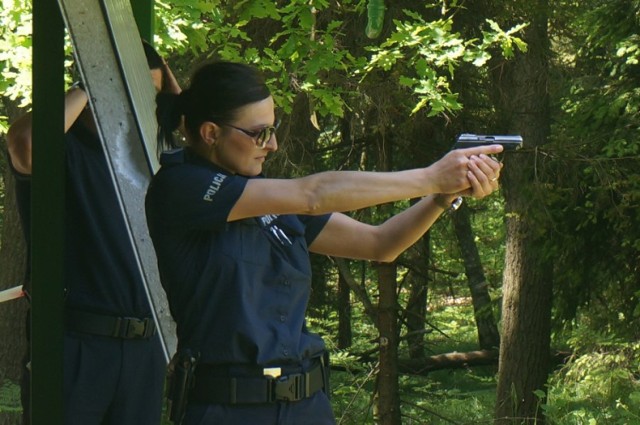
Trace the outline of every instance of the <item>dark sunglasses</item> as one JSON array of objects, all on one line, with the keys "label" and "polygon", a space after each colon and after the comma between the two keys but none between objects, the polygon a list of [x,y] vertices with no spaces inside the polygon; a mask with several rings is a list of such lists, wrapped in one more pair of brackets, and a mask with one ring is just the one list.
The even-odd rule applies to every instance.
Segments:
[{"label": "dark sunglasses", "polygon": [[240,131],[248,136],[253,139],[257,147],[264,149],[278,128],[280,124],[280,120],[276,120],[275,125],[265,127],[257,131],[253,131],[240,128],[230,124],[225,123],[220,125],[231,127],[236,130]]}]

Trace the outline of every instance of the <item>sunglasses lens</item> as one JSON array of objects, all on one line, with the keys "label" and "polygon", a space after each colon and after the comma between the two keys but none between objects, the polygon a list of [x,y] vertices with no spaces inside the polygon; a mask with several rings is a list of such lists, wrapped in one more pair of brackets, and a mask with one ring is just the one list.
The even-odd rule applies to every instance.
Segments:
[{"label": "sunglasses lens", "polygon": [[276,129],[273,127],[266,127],[260,131],[257,138],[259,142],[262,147],[266,146],[266,145],[272,137],[272,136],[275,132]]},{"label": "sunglasses lens", "polygon": [[271,128],[267,127],[268,128],[264,128],[260,133],[260,140],[261,144],[266,144],[269,140],[271,137]]},{"label": "sunglasses lens", "polygon": [[271,139],[274,134],[278,128],[280,124],[280,120],[277,120],[274,126],[264,128],[259,131],[256,137],[256,142],[260,148],[264,148]]}]

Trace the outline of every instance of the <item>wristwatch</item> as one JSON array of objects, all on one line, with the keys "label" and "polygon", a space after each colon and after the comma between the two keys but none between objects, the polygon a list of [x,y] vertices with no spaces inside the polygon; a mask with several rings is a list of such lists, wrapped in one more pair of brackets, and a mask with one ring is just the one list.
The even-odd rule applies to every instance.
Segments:
[{"label": "wristwatch", "polygon": [[447,205],[440,196],[439,194],[435,196],[434,201],[437,205],[446,210],[446,212],[451,213],[452,213],[459,209],[463,202],[463,198],[462,197],[458,197],[454,199],[451,203]]},{"label": "wristwatch", "polygon": [[448,210],[449,213],[452,213],[459,209],[463,202],[463,197],[459,196],[452,201],[450,206]]}]

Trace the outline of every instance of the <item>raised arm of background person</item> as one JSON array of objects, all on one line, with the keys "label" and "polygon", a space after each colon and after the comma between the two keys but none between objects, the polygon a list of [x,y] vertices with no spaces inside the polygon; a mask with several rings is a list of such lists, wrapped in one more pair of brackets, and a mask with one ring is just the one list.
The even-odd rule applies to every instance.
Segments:
[{"label": "raised arm of background person", "polygon": [[[438,194],[427,196],[409,208],[376,226],[363,223],[339,213],[333,214],[328,222],[309,248],[314,253],[354,259],[360,259],[384,262],[390,262],[412,245],[425,233],[448,207],[458,194]],[[470,196],[480,199],[490,194],[498,188],[498,180],[501,164],[491,160],[486,162],[484,158],[472,157],[469,165],[470,171],[471,191]]]},{"label": "raised arm of background person", "polygon": [[495,177],[492,173],[495,166],[499,172],[499,164],[486,155],[498,153],[503,149],[499,144],[451,151],[429,167],[395,172],[330,171],[295,179],[250,179],[243,193],[231,211],[227,220],[231,221],[268,214],[306,214],[315,215],[336,212],[351,211],[388,202],[421,197],[436,193],[452,194],[457,193],[471,193],[472,186],[470,162],[485,164],[479,173],[488,172],[488,179]]},{"label": "raised arm of background person", "polygon": [[164,92],[178,95],[177,94],[181,93],[182,89],[167,62],[163,60],[163,67],[162,71],[164,80],[162,90]]},{"label": "raised arm of background person", "polygon": [[[22,174],[30,175],[32,171],[32,113],[29,112],[16,120],[10,127],[7,134],[7,140],[8,150],[11,162],[16,171]],[[88,99],[86,93],[81,88],[73,88],[66,93],[65,98],[65,118],[64,129],[65,134],[78,118],[87,104]]]}]

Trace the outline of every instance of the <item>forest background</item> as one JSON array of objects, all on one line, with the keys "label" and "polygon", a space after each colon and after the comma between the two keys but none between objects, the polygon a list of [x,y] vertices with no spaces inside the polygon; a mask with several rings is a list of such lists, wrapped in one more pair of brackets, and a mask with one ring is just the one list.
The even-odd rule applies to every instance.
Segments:
[{"label": "forest background", "polygon": [[[269,176],[293,177],[330,169],[396,170],[428,165],[446,153],[459,133],[523,135],[524,149],[506,154],[500,192],[480,201],[467,201],[455,214],[445,215],[421,241],[391,265],[313,257],[315,276],[309,315],[309,327],[325,336],[333,358],[333,404],[340,424],[640,424],[640,173],[640,0],[556,0],[399,1],[365,0],[218,1],[156,0],[155,42],[184,86],[196,65],[208,59],[238,60],[255,64],[267,73],[283,123],[278,134],[280,150],[266,166]],[[3,146],[8,125],[29,107],[31,99],[31,20],[29,0],[3,0],[0,15],[0,134]],[[19,424],[18,384],[24,344],[25,301],[0,304],[0,424]],[[24,246],[13,195],[13,180],[4,155],[0,159],[3,180],[0,189],[0,290],[20,284],[25,264]],[[409,202],[354,212],[361,219],[379,223]],[[69,84],[76,77],[69,46]]]}]

